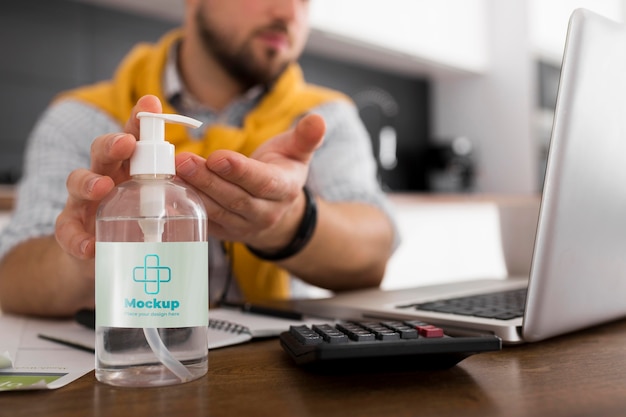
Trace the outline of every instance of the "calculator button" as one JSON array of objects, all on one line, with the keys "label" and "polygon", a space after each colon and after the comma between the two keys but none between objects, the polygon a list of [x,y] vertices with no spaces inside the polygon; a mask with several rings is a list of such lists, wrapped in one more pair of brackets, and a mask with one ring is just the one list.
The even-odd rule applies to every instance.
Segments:
[{"label": "calculator button", "polygon": [[393,340],[400,339],[400,334],[379,322],[361,322],[360,324],[365,328],[373,333],[378,340]]},{"label": "calculator button", "polygon": [[419,326],[425,326],[429,325],[429,324],[419,320],[408,320],[403,322],[408,326],[416,328]]},{"label": "calculator button", "polygon": [[383,325],[398,333],[401,339],[414,339],[418,337],[418,332],[415,327],[409,326],[401,322],[395,321],[387,321],[382,323]]},{"label": "calculator button", "polygon": [[371,332],[356,324],[351,322],[345,323],[339,323],[336,327],[347,335],[351,340],[358,341],[371,341],[375,340],[375,335]]},{"label": "calculator button", "polygon": [[417,332],[418,330],[420,336],[427,338],[436,338],[443,337],[444,333],[442,329],[438,327],[431,325],[427,325],[423,326],[417,326]]},{"label": "calculator button", "polygon": [[349,339],[347,335],[338,330],[332,326],[327,324],[321,325],[312,325],[313,330],[319,334],[326,342],[334,344],[339,343],[346,343]]},{"label": "calculator button", "polygon": [[315,345],[323,342],[323,338],[317,333],[311,329],[304,325],[299,326],[290,326],[290,333],[301,343],[305,345]]}]

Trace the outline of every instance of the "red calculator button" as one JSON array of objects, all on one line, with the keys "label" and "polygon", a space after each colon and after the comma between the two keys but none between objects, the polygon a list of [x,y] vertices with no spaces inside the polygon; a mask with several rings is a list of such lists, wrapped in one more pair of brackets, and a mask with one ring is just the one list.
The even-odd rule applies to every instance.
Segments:
[{"label": "red calculator button", "polygon": [[417,326],[417,330],[418,330],[420,336],[428,338],[436,338],[443,337],[444,335],[443,329],[440,328],[432,325],[428,325],[424,326]]}]

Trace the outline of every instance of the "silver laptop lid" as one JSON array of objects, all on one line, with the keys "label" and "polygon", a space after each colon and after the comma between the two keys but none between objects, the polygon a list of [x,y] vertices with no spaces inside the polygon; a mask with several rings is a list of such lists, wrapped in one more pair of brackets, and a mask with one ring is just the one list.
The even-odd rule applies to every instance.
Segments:
[{"label": "silver laptop lid", "polygon": [[563,62],[534,253],[522,335],[525,341],[534,341],[586,327],[626,315],[626,27],[583,9],[578,9],[571,16]]}]

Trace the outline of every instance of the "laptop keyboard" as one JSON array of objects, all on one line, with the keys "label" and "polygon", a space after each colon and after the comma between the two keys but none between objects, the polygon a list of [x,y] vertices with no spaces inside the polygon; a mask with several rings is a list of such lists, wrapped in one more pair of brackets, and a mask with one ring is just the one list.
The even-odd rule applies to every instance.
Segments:
[{"label": "laptop keyboard", "polygon": [[527,289],[523,289],[483,294],[479,294],[424,303],[419,303],[400,306],[400,308],[414,308],[419,310],[437,312],[496,319],[507,320],[523,316]]}]

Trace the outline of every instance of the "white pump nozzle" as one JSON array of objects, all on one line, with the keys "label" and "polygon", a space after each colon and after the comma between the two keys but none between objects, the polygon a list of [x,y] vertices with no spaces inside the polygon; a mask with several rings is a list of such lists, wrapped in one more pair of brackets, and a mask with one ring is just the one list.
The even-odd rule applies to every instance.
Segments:
[{"label": "white pump nozzle", "polygon": [[[199,127],[202,123],[197,120],[188,117],[175,114],[167,114],[144,112],[138,112],[137,117],[140,121],[140,139],[137,143],[135,151],[130,160],[130,176],[146,174],[151,175],[175,175],[175,147],[164,139],[165,122],[176,123],[191,127]],[[141,199],[140,208],[141,214],[145,219],[141,221],[141,227],[146,241],[160,241],[163,230],[163,214],[165,206],[165,197],[162,185],[158,183],[144,184],[140,191]]]},{"label": "white pump nozzle", "polygon": [[139,112],[136,117],[140,120],[140,139],[132,156],[130,162],[130,175],[153,174],[158,174],[175,175],[175,169],[174,155],[175,151],[174,146],[165,140],[165,122],[180,124],[189,127],[196,128],[202,125],[202,122],[189,117],[175,114],[166,114],[146,112]]}]

